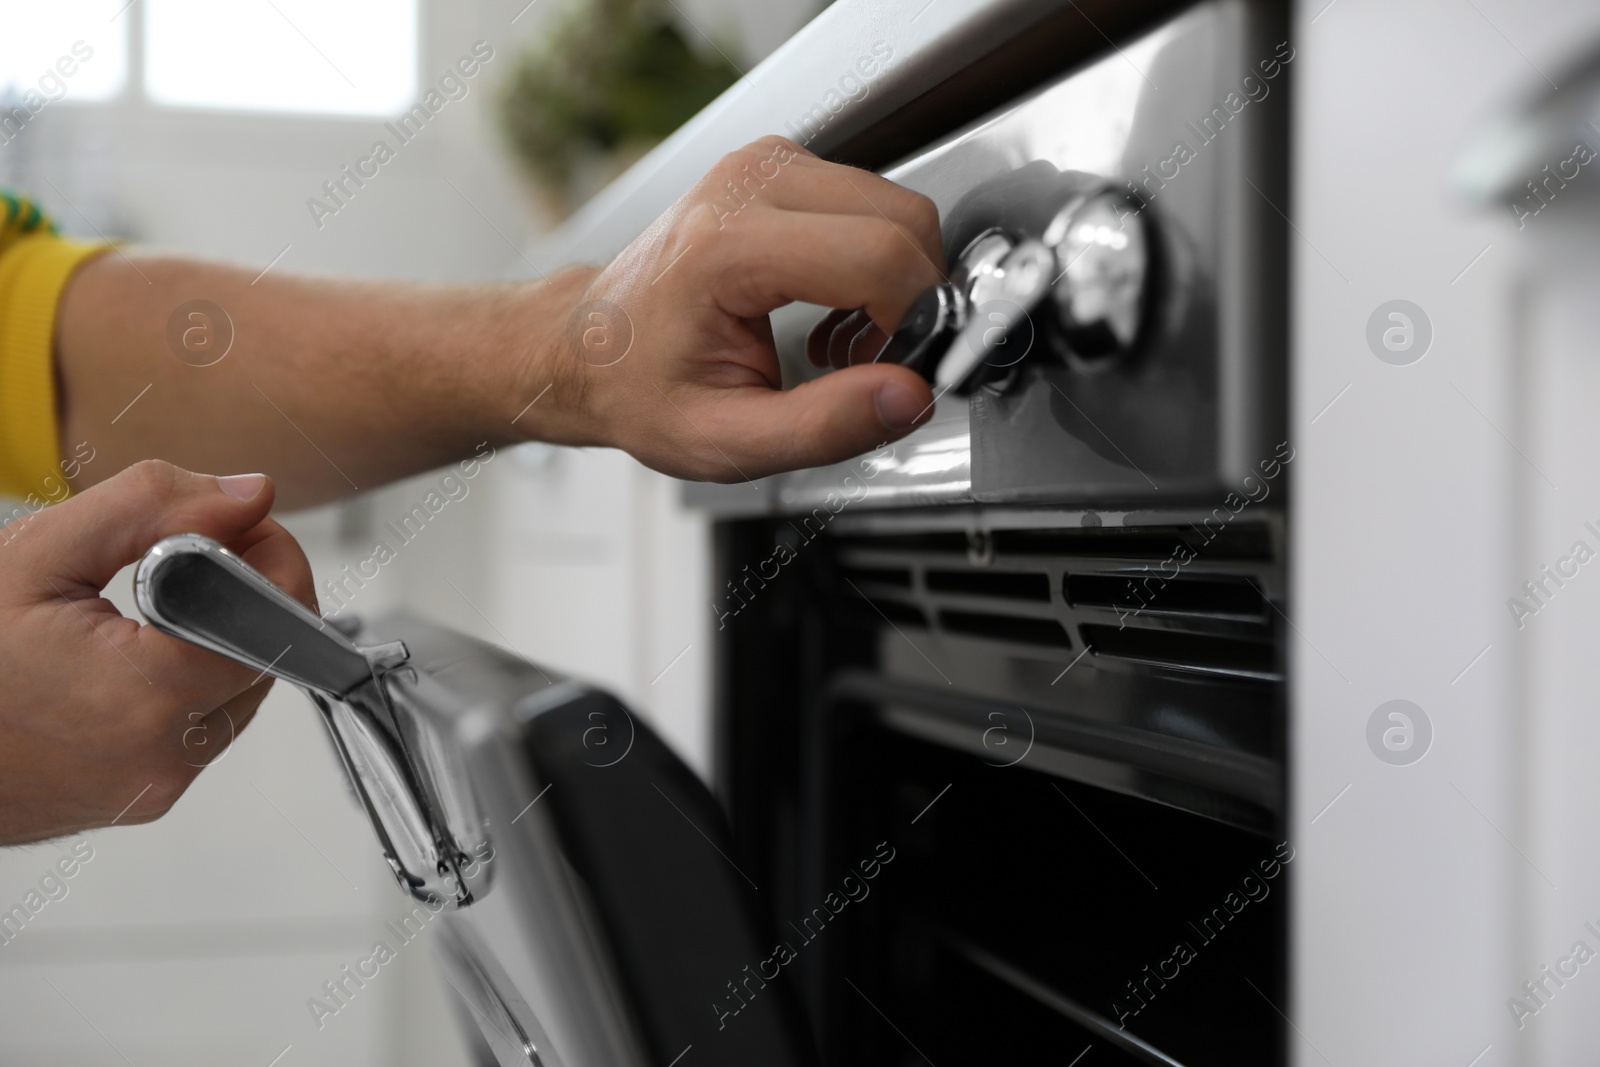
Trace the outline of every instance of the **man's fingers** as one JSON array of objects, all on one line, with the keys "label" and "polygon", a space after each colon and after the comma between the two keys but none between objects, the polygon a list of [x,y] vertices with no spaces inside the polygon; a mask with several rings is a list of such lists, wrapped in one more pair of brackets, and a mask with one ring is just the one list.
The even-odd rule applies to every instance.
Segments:
[{"label": "man's fingers", "polygon": [[218,477],[190,472],[161,461],[146,461],[125,469],[109,479],[40,513],[20,536],[33,536],[39,567],[34,569],[44,591],[50,591],[42,580],[49,577],[59,589],[72,585],[97,592],[123,567],[137,561],[154,543],[174,533],[197,532],[226,542],[245,533],[262,520],[271,508],[274,492],[271,480],[259,474]]},{"label": "man's fingers", "polygon": [[189,716],[190,725],[183,730],[180,743],[184,763],[197,769],[208,766],[221,758],[231,744],[254,717],[264,699],[271,689],[271,679],[265,679],[208,713],[191,712]]},{"label": "man's fingers", "polygon": [[787,137],[776,134],[768,134],[751,143],[748,148],[770,155],[779,153],[783,150],[794,153],[803,161],[818,163],[824,162],[813,151]]},{"label": "man's fingers", "polygon": [[853,339],[847,357],[849,365],[875,362],[889,343],[890,337],[874,323],[869,322]]},{"label": "man's fingers", "polygon": [[739,240],[723,242],[724,255],[710,267],[718,276],[712,292],[725,311],[741,318],[755,318],[796,300],[832,307],[861,307],[886,333],[892,331],[919,294],[941,280],[941,271],[916,237],[903,226],[877,218],[769,211],[753,214]]},{"label": "man's fingers", "polygon": [[706,207],[721,229],[736,227],[762,208],[813,214],[840,214],[873,217],[906,227],[941,271],[944,266],[938,212],[931,199],[871,172],[805,157],[794,157],[789,164],[779,165],[776,156],[762,159],[758,150],[721,186],[712,185]]},{"label": "man's fingers", "polygon": [[[217,539],[310,608],[316,608],[309,565],[297,543],[283,527],[266,516],[274,497],[271,482],[263,474],[223,477],[192,473],[160,461],[136,464],[75,497],[46,509],[30,522],[10,551],[24,553],[27,564],[12,572],[21,582],[12,588],[44,614],[45,625],[60,631],[56,644],[102,667],[88,678],[104,677],[106,688],[98,688],[90,703],[123,695],[123,721],[152,759],[184,764],[184,738],[193,739],[194,718],[239,697],[251,709],[266,691],[260,672],[126,618],[98,593],[120,569],[138,560],[158,540],[177,533],[195,532]],[[240,694],[259,684],[259,691],[247,699]]]},{"label": "man's fingers", "polygon": [[[782,392],[753,386],[709,396],[706,433],[724,454],[707,456],[712,477],[726,481],[758,477],[782,470],[830,464],[852,457],[905,434],[929,418],[933,409],[933,396],[927,383],[912,370],[890,364],[867,364],[832,373]],[[740,469],[728,469],[729,459]],[[686,412],[700,421],[692,408]]]},{"label": "man's fingers", "polygon": [[807,360],[814,366],[825,369],[831,365],[830,350],[833,334],[838,326],[857,313],[857,309],[835,309],[830,311],[809,331],[806,344]]},{"label": "man's fingers", "polygon": [[[589,377],[605,438],[654,468],[681,477],[729,481],[836,462],[903,435],[931,416],[933,396],[927,383],[910,369],[876,361],[888,339],[919,295],[945,278],[946,263],[934,202],[872,174],[798,154],[780,139],[766,139],[729,155],[668,213],[591,281],[584,299],[627,306],[647,355],[622,374]],[[768,314],[795,301],[827,309],[806,340],[806,356],[815,366],[843,369],[783,392]]]},{"label": "man's fingers", "polygon": [[827,357],[829,365],[836,370],[849,365],[849,353],[850,347],[855,338],[871,321],[862,309],[836,325],[828,344]]},{"label": "man's fingers", "polygon": [[828,345],[827,354],[829,365],[836,369],[875,361],[889,341],[889,336],[862,312],[857,312],[840,322],[833,331]]}]

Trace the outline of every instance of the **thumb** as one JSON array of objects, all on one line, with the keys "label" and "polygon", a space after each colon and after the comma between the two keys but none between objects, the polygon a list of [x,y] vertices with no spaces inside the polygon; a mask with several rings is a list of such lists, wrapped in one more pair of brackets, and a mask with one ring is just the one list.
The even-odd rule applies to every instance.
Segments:
[{"label": "thumb", "polygon": [[33,534],[38,570],[49,577],[99,591],[124,567],[138,560],[156,542],[172,534],[193,532],[228,543],[258,525],[271,509],[275,487],[264,473],[220,477],[190,472],[160,460],[139,462],[76,496],[46,509],[35,518]]},{"label": "thumb", "polygon": [[830,464],[853,457],[906,434],[932,417],[935,399],[927,382],[915,371],[893,364],[863,364],[829,373],[785,391],[753,386],[737,390],[718,390],[718,442],[738,442],[728,455],[741,469],[728,472],[728,480],[759,477],[782,470]]}]

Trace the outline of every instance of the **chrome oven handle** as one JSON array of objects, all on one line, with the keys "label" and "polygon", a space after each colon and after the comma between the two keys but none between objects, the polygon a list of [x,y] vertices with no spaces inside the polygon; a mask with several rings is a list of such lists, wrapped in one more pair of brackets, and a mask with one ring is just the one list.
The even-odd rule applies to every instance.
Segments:
[{"label": "chrome oven handle", "polygon": [[373,679],[373,664],[352,642],[235,555],[211,539],[193,533],[167,538],[151,548],[139,565],[134,584],[140,610],[157,629],[304,688],[313,689],[339,699]]},{"label": "chrome oven handle", "polygon": [[448,803],[462,788],[419,741],[427,728],[413,708],[397,714],[393,692],[415,688],[406,648],[400,642],[361,648],[216,541],[188,533],[163,540],[147,552],[136,573],[136,600],[147,619],[159,630],[301,687],[325,716],[342,763],[372,823],[386,858],[403,888],[419,899],[458,905],[470,903],[475,891],[467,873],[473,865],[466,846],[487,843],[481,826],[452,824],[451,815],[463,805]]}]

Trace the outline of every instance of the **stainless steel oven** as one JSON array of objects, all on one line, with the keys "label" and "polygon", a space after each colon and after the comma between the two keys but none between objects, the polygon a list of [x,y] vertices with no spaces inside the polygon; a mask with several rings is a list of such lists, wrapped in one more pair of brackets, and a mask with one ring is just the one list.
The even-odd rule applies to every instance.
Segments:
[{"label": "stainless steel oven", "polygon": [[[690,491],[717,519],[718,775],[742,863],[760,873],[826,1063],[842,1065],[921,1062],[1238,1064],[1285,1062],[1286,903],[1295,853],[1285,838],[1285,508],[1296,455],[1285,434],[1286,108],[1294,63],[1281,9],[1267,3],[1225,2],[1191,6],[1163,23],[1101,40],[1096,54],[930,139],[882,171],[938,203],[953,277],[945,293],[929,293],[898,345],[939,387],[937,417],[911,437],[854,462],[767,480],[757,505],[747,487]],[[904,134],[911,103],[834,147],[842,159]],[[778,321],[778,342],[798,376],[805,332],[819,312],[806,308]]]}]

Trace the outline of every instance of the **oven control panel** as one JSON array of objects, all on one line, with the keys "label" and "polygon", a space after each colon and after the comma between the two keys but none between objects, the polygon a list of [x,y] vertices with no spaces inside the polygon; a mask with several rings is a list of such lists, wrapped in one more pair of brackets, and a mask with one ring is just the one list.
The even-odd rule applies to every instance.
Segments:
[{"label": "oven control panel", "polygon": [[1060,204],[1038,235],[991,227],[971,239],[957,257],[951,278],[925,291],[907,314],[884,358],[915,368],[940,390],[966,395],[984,383],[1002,385],[1037,343],[1088,367],[1130,353],[1139,341],[1149,304],[1151,243],[1146,234],[1147,220],[1137,199],[1105,182],[1081,175],[1063,176]]},{"label": "oven control panel", "polygon": [[951,277],[920,297],[886,353],[926,375],[943,404],[966,398],[970,447],[970,499],[982,503],[1056,503],[1108,507],[1220,500],[1273,456],[1285,437],[1287,179],[1285,160],[1289,83],[1295,57],[1276,9],[1242,0],[1202,6],[892,168],[887,176],[932,197],[940,211]]},{"label": "oven control panel", "polygon": [[[934,416],[879,460],[872,507],[888,508],[961,504],[1045,504],[1113,511],[1200,504],[1212,507],[1249,486],[1286,446],[1288,180],[1286,164],[1290,82],[1296,62],[1282,6],[1265,0],[1216,0],[1197,5],[884,169],[884,176],[928,196],[939,210],[949,277],[920,295],[879,359],[896,359],[929,379],[937,400]],[[777,475],[761,485],[769,510],[803,513],[825,501],[850,471],[843,465]],[[774,335],[791,381],[811,377],[803,355],[806,335],[826,309],[799,306],[772,316]],[[728,513],[761,504],[755,494],[694,490],[689,499]]]}]

